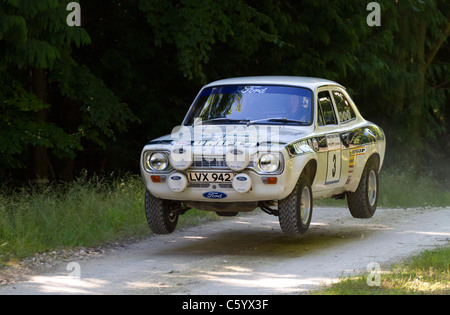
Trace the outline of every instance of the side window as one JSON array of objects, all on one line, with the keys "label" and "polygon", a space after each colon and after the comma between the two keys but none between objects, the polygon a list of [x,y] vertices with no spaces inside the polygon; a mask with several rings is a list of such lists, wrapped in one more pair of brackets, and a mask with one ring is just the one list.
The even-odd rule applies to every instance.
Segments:
[{"label": "side window", "polygon": [[332,93],[335,101],[338,113],[340,123],[344,123],[350,121],[356,118],[356,116],[350,104],[350,103],[343,93],[339,91],[333,91]]},{"label": "side window", "polygon": [[[319,113],[318,111],[319,119],[319,125],[333,125],[337,124],[336,118],[334,112],[330,94],[328,91],[321,91],[323,92],[319,92],[318,97]],[[320,114],[322,114],[322,117],[320,117]]]}]

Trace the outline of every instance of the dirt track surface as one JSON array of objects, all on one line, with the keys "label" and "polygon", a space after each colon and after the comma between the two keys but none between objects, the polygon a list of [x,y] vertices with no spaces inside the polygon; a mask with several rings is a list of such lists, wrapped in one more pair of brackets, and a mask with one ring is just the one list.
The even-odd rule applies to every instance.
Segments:
[{"label": "dirt track surface", "polygon": [[[74,261],[80,268],[67,270],[68,262],[62,263],[51,271],[44,274],[28,276],[26,281],[0,287],[0,294],[172,294],[239,294],[246,295],[269,294],[304,294],[337,280],[342,276],[364,272],[370,262],[378,262],[385,271],[391,264],[399,262],[418,252],[440,246],[448,245],[450,241],[450,208],[426,209],[378,209],[373,219],[361,220],[352,218],[347,208],[315,208],[309,233],[300,239],[291,239],[282,234],[276,217],[261,214],[223,219],[206,224],[177,231],[170,235],[155,235],[121,249],[92,258]],[[80,279],[75,272],[79,271]]]}]

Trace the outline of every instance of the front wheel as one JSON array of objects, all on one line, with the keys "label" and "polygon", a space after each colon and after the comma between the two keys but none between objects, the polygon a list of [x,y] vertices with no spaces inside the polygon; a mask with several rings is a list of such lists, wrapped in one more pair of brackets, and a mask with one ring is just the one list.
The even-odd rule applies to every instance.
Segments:
[{"label": "front wheel", "polygon": [[374,214],[376,210],[377,206],[378,198],[378,168],[376,163],[369,161],[365,167],[358,187],[355,192],[347,192],[347,201],[349,209],[351,213],[354,218],[371,218]]},{"label": "front wheel", "polygon": [[308,176],[302,175],[296,185],[293,191],[284,199],[279,201],[278,207],[280,227],[284,233],[290,236],[298,237],[304,235],[309,228],[311,220],[313,208],[313,202],[311,186]]},{"label": "front wheel", "polygon": [[174,201],[165,200],[154,197],[147,189],[145,196],[145,211],[148,225],[151,230],[156,234],[169,234],[173,232],[177,226],[179,214],[176,210],[176,206]]}]

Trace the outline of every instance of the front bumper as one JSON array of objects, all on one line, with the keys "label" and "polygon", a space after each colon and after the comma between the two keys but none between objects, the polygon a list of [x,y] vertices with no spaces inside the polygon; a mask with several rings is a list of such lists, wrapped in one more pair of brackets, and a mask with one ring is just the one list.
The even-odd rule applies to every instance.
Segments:
[{"label": "front bumper", "polygon": [[[282,199],[285,194],[286,187],[283,183],[285,180],[285,175],[282,174],[278,175],[262,176],[250,171],[244,171],[238,174],[247,174],[251,180],[251,186],[249,191],[244,193],[238,192],[233,188],[231,183],[221,183],[211,182],[205,183],[189,182],[184,190],[175,193],[169,186],[169,177],[173,174],[180,174],[180,171],[174,171],[166,175],[158,175],[166,178],[158,182],[153,182],[151,173],[144,172],[143,175],[146,187],[154,196],[163,199],[186,201],[225,202],[245,202],[252,201],[273,200]],[[267,177],[276,178],[276,184],[267,184]],[[211,170],[197,170],[207,172]]]},{"label": "front bumper", "polygon": [[[188,180],[186,185],[181,188],[178,192],[172,190],[168,179],[173,175],[178,178],[181,173],[187,179],[190,171],[201,172],[233,172],[229,169],[223,168],[212,169],[208,168],[192,168],[182,171],[172,169],[170,172],[162,173],[158,173],[148,172],[143,169],[141,159],[141,173],[147,188],[151,194],[158,198],[169,200],[189,201],[212,202],[228,203],[231,202],[253,202],[269,200],[280,200],[286,198],[294,188],[303,168],[312,157],[307,154],[293,158],[288,156],[287,152],[283,152],[284,164],[283,171],[279,174],[259,174],[249,167],[235,174],[246,174],[251,182],[251,187],[243,192],[237,191],[230,182],[193,182]],[[155,178],[155,176],[160,176],[160,178]]]}]

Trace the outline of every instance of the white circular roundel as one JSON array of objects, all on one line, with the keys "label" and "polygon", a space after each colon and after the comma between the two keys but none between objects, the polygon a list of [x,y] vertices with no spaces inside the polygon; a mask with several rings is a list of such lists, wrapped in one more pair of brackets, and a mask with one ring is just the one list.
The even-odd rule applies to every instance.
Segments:
[{"label": "white circular roundel", "polygon": [[234,177],[232,182],[232,186],[237,192],[242,193],[246,193],[251,189],[252,183],[250,176],[244,173],[239,173]]},{"label": "white circular roundel", "polygon": [[171,150],[169,158],[170,159],[170,163],[172,167],[178,170],[184,170],[188,168],[192,165],[193,161],[193,156],[190,147],[186,146],[176,146]]},{"label": "white circular roundel", "polygon": [[170,175],[169,174],[168,184],[169,188],[174,192],[181,192],[185,190],[188,182],[186,177],[184,174],[176,172]]},{"label": "white circular roundel", "polygon": [[245,148],[241,147],[234,147],[229,149],[228,149],[225,156],[227,166],[231,169],[235,171],[240,171],[244,169],[248,166],[250,160],[248,152]]}]

